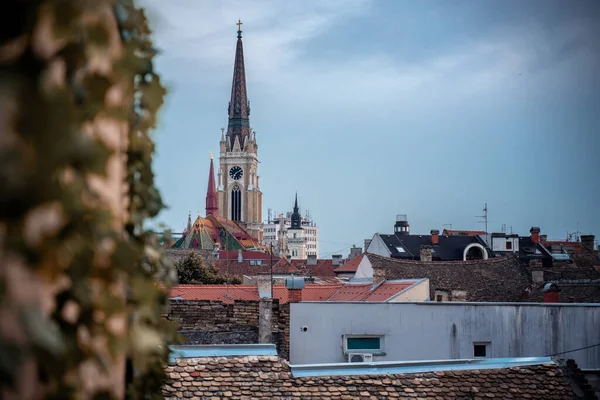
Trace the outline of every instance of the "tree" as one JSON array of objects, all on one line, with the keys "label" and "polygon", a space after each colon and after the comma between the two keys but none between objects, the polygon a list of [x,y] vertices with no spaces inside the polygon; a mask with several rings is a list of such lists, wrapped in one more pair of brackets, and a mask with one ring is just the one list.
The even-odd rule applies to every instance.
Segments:
[{"label": "tree", "polygon": [[212,264],[206,265],[203,258],[196,252],[190,251],[187,256],[176,263],[176,268],[180,285],[181,284],[221,284],[225,283],[236,284],[241,284],[241,279],[235,276],[224,274],[220,274],[217,268]]}]

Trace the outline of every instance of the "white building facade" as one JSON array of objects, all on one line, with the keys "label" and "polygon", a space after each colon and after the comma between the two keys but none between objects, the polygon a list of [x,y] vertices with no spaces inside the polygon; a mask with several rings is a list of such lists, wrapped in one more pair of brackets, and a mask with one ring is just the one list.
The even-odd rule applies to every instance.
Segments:
[{"label": "white building facade", "polygon": [[[297,251],[299,246],[304,248],[303,252],[304,256],[295,256],[291,254],[292,259],[304,259],[310,255],[318,256],[319,246],[318,242],[319,234],[319,228],[312,220],[305,217],[301,217],[302,236],[304,240],[299,240],[298,230],[290,230],[291,226],[291,213],[282,214],[264,224],[264,240],[267,246],[272,244],[274,248],[279,247],[281,232],[286,236],[288,251],[292,248],[292,242],[294,242],[294,247]],[[296,238],[292,237],[296,232]]]}]

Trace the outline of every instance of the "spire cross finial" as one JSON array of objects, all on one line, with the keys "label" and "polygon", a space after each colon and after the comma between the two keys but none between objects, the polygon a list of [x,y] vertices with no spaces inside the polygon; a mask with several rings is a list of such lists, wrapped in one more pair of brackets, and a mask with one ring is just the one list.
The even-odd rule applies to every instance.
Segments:
[{"label": "spire cross finial", "polygon": [[201,211],[199,210],[197,210],[198,216],[199,218],[200,216]]},{"label": "spire cross finial", "polygon": [[211,161],[213,158],[213,152],[211,151],[209,153]]},{"label": "spire cross finial", "polygon": [[239,21],[235,24],[238,26],[238,31],[241,31],[241,25],[243,25],[243,24],[241,20],[237,20]]}]

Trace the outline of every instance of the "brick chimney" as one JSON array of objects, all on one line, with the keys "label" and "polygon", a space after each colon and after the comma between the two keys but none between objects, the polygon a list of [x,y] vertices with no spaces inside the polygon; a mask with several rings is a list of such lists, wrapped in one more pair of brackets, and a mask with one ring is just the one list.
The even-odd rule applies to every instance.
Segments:
[{"label": "brick chimney", "polygon": [[532,227],[530,230],[530,234],[532,242],[537,244],[540,243],[540,228],[538,227]]},{"label": "brick chimney", "polygon": [[420,248],[420,260],[423,261],[432,261],[432,250],[433,250],[431,245],[422,245]]},{"label": "brick chimney", "polygon": [[333,266],[337,266],[341,265],[342,255],[332,255],[332,264]]},{"label": "brick chimney", "polygon": [[438,245],[439,243],[439,230],[435,229],[432,229],[430,233],[431,235],[432,245]]},{"label": "brick chimney", "polygon": [[544,287],[543,291],[544,295],[544,303],[558,303],[560,302],[560,298],[559,294],[560,290],[557,284],[553,283],[547,283]]},{"label": "brick chimney", "polygon": [[581,235],[580,238],[582,246],[584,247],[586,251],[593,251],[594,249],[594,244],[595,236],[593,235]]},{"label": "brick chimney", "polygon": [[288,291],[288,299],[289,303],[296,303],[302,301],[302,294],[304,287],[304,278],[300,277],[292,277],[286,279],[286,287]]}]

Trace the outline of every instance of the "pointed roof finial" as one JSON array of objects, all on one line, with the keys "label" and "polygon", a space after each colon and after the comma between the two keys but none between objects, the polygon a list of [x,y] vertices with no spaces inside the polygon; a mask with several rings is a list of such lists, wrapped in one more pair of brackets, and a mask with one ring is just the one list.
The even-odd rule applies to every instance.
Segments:
[{"label": "pointed roof finial", "polygon": [[293,212],[291,216],[291,225],[290,229],[302,229],[301,226],[301,217],[299,211],[298,203],[297,198],[297,193],[296,191],[295,202]]},{"label": "pointed roof finial", "polygon": [[211,151],[209,153],[211,161],[213,158],[213,152]]},{"label": "pointed roof finial", "polygon": [[205,209],[207,217],[211,215],[218,216],[218,207],[216,187],[214,176],[214,170],[212,152],[211,153],[208,182],[206,198],[206,202]]},{"label": "pointed roof finial", "polygon": [[249,136],[249,117],[250,113],[246,85],[245,71],[243,49],[243,44],[241,38],[241,27],[242,23],[240,19],[238,22],[238,38],[236,46],[231,95],[228,108],[228,116],[229,120],[227,129],[228,149],[233,149],[235,143],[235,139],[239,137],[240,150],[244,148],[245,139]]},{"label": "pointed roof finial", "polygon": [[238,21],[236,24],[238,27],[238,32],[237,30],[238,35],[237,37],[241,39],[242,37],[241,32],[242,34],[241,25],[243,25],[243,23],[239,18]]}]

